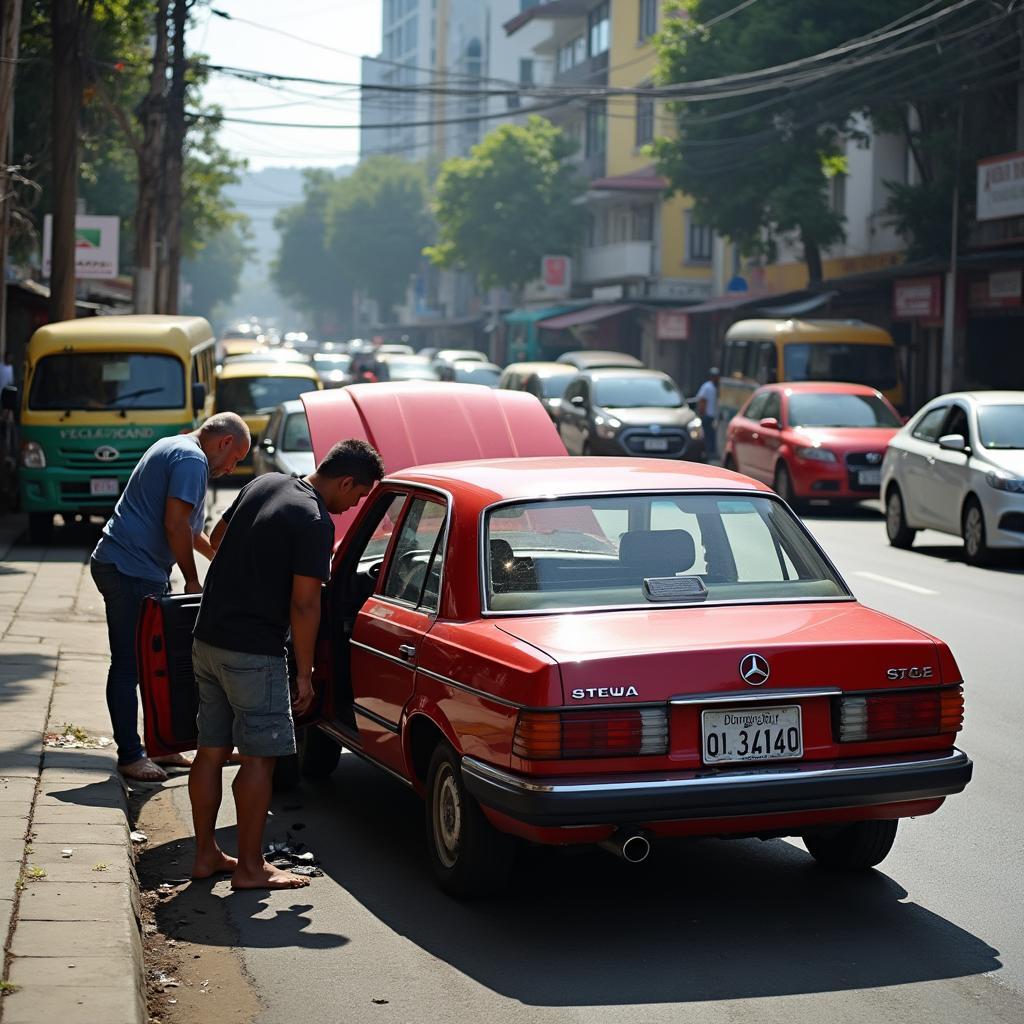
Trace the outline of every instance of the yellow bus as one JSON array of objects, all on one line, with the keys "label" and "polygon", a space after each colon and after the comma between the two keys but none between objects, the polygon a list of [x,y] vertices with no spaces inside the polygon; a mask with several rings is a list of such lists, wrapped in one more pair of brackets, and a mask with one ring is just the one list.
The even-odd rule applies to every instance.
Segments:
[{"label": "yellow bus", "polygon": [[[309,364],[287,362],[276,360],[251,360],[247,358],[227,361],[217,372],[215,407],[216,412],[232,411],[241,416],[249,427],[254,448],[272,413],[278,404],[298,398],[302,394],[323,387],[318,374]],[[248,476],[253,474],[253,452],[251,447],[249,454],[236,467],[233,475]]]},{"label": "yellow bus", "polygon": [[84,318],[45,325],[34,333],[27,346],[23,395],[7,399],[19,407],[21,443],[19,481],[22,508],[28,513],[31,542],[46,543],[50,538],[55,512],[67,519],[77,515],[109,515],[144,450],[161,437],[194,429],[211,411],[215,366],[215,337],[209,323],[200,317],[129,315]]},{"label": "yellow bus", "polygon": [[727,329],[723,345],[717,419],[722,428],[718,433],[724,444],[725,426],[744,404],[754,389],[763,384],[784,381],[830,381],[864,384],[880,390],[899,409],[903,403],[903,392],[893,340],[885,329],[857,320],[756,319],[739,321]]}]

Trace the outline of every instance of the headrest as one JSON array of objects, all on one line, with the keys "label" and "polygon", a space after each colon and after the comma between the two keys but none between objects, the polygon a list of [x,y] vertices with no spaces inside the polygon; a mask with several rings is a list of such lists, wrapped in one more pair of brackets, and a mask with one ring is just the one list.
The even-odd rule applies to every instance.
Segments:
[{"label": "headrest", "polygon": [[507,540],[500,538],[493,538],[489,540],[490,555],[492,566],[497,565],[503,565],[514,560],[514,552],[510,544]]},{"label": "headrest", "polygon": [[629,531],[621,535],[619,550],[620,563],[642,571],[645,575],[670,576],[688,569],[695,563],[696,551],[693,538],[686,530],[647,530]]}]

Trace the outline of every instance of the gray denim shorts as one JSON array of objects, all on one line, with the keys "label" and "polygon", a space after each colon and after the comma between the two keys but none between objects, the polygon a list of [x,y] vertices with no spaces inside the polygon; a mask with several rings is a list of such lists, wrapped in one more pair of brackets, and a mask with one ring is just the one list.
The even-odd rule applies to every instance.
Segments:
[{"label": "gray denim shorts", "polygon": [[225,650],[195,639],[192,651],[194,672],[199,693],[199,708],[197,717],[199,746],[208,747],[237,747],[242,755],[257,757],[277,757],[289,755],[296,752],[295,731],[292,716],[285,654],[277,657]]}]

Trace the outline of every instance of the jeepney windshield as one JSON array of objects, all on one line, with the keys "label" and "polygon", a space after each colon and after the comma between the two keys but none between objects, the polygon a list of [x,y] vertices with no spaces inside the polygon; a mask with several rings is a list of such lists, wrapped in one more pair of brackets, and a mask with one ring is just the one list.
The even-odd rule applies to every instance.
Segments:
[{"label": "jeepney windshield", "polygon": [[184,367],[180,359],[168,354],[82,351],[57,353],[40,358],[33,375],[28,398],[28,408],[36,411],[125,410],[181,409],[185,407],[185,382]]}]

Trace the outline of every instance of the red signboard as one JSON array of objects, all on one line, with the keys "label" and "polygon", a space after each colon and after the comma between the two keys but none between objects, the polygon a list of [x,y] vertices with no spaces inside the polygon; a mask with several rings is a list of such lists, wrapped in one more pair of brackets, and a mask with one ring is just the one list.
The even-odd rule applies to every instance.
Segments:
[{"label": "red signboard", "polygon": [[935,319],[941,317],[942,281],[939,275],[895,281],[893,285],[893,316],[897,319]]},{"label": "red signboard", "polygon": [[657,311],[656,324],[656,335],[658,340],[669,340],[684,341],[689,339],[689,316],[684,310],[676,309],[665,309]]},{"label": "red signboard", "polygon": [[569,258],[565,256],[545,256],[542,260],[542,281],[547,288],[563,288],[567,285],[569,274]]}]

